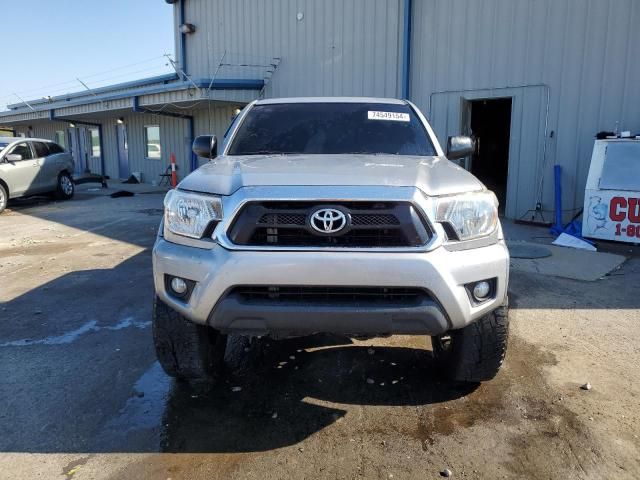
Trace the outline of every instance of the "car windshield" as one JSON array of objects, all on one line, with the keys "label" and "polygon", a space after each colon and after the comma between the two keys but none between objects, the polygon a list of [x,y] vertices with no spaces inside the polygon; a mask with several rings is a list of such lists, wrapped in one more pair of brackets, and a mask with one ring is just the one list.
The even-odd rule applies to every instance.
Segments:
[{"label": "car windshield", "polygon": [[0,152],[1,152],[9,145],[8,143],[4,143],[0,142]]},{"label": "car windshield", "polygon": [[437,155],[423,124],[409,105],[380,103],[284,103],[259,105],[254,106],[243,120],[228,151],[229,155],[298,154],[383,154],[429,156]]}]

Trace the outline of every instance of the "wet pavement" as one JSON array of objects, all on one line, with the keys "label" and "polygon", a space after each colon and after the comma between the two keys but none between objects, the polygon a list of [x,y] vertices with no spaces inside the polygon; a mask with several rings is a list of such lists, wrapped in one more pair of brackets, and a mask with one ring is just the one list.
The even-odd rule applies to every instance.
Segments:
[{"label": "wet pavement", "polygon": [[[180,383],[166,377],[154,357],[150,324],[152,289],[150,253],[160,217],[162,195],[151,193],[116,199],[82,190],[71,203],[32,199],[14,203],[0,219],[0,477],[81,479],[166,478],[439,478],[442,470],[449,467],[457,478],[632,478],[640,477],[640,368],[640,300],[634,287],[640,278],[640,260],[633,250],[623,267],[599,282],[585,282],[514,272],[511,281],[512,329],[506,366],[494,381],[481,385],[464,386],[441,382],[434,371],[428,338],[398,337],[360,341],[328,334],[287,340],[229,338],[225,372],[214,384]],[[595,387],[587,393],[578,387],[589,380]]]}]

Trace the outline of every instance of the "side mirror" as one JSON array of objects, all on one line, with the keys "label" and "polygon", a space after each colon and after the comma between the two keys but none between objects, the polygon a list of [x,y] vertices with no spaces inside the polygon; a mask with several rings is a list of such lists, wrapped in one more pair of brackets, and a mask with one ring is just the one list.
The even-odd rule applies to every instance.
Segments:
[{"label": "side mirror", "polygon": [[452,160],[463,158],[473,153],[474,147],[474,143],[471,137],[465,136],[449,136],[447,144],[447,159]]},{"label": "side mirror", "polygon": [[212,159],[217,157],[217,140],[216,136],[205,135],[203,136],[199,136],[194,140],[192,148],[193,152],[199,157]]},{"label": "side mirror", "polygon": [[22,155],[18,154],[9,154],[5,156],[6,161],[11,162],[21,161],[23,159]]}]

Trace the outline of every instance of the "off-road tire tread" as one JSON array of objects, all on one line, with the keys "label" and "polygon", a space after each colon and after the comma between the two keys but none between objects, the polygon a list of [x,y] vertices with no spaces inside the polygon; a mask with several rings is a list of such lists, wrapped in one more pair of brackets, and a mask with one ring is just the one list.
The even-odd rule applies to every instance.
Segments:
[{"label": "off-road tire tread", "polygon": [[226,347],[226,337],[210,327],[193,323],[168,306],[157,297],[155,297],[153,308],[153,336],[157,357],[162,367],[167,374],[175,378],[187,380],[205,379],[213,377],[220,373],[223,366],[224,355]]},{"label": "off-road tire tread", "polygon": [[491,380],[496,376],[504,361],[507,349],[509,324],[508,315],[508,307],[504,306],[497,309],[474,322],[462,329],[451,332],[453,349],[445,353],[434,351],[438,365],[444,375],[451,380],[476,383]]}]

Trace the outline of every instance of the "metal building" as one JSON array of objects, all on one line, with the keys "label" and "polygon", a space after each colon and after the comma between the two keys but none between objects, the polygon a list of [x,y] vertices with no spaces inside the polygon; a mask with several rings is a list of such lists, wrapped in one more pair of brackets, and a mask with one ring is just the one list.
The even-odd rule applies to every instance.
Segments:
[{"label": "metal building", "polygon": [[[73,151],[79,169],[124,178],[131,172],[141,172],[145,181],[153,181],[167,167],[170,153],[176,154],[181,177],[198,164],[189,151],[193,135],[211,132],[222,137],[237,108],[256,98],[307,95],[378,96],[408,98],[426,113],[443,144],[449,134],[473,134],[479,140],[477,153],[461,162],[499,194],[506,217],[530,219],[541,213],[550,218],[553,207],[553,165],[563,167],[563,200],[567,218],[582,205],[593,137],[599,131],[629,130],[640,133],[640,61],[636,60],[640,37],[640,2],[634,0],[271,0],[166,0],[174,10],[174,28],[178,73],[51,99],[12,105],[0,115],[0,127],[9,126],[21,133],[61,140]],[[158,8],[169,8],[159,1]]]}]

